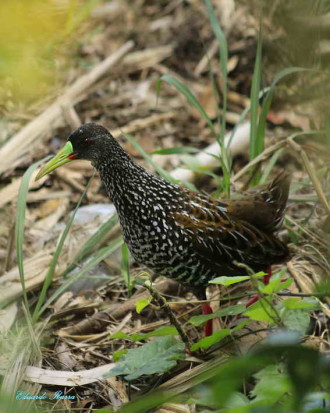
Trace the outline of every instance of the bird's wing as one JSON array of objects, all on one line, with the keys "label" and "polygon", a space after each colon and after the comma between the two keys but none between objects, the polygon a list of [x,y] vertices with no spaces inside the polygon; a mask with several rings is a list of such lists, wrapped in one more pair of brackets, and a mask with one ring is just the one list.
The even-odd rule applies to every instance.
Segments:
[{"label": "bird's wing", "polygon": [[234,266],[234,262],[244,263],[252,268],[257,270],[265,269],[270,265],[283,260],[287,254],[287,249],[285,245],[274,237],[263,232],[246,221],[242,221],[230,215],[228,205],[200,194],[184,190],[183,193],[183,203],[181,208],[177,208],[171,215],[175,222],[180,228],[185,237],[189,239],[200,256],[210,261],[222,263]]}]

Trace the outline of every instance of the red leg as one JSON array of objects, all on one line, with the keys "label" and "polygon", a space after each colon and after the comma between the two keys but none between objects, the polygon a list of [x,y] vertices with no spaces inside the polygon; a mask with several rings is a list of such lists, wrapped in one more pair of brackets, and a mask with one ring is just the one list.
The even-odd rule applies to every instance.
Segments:
[{"label": "red leg", "polygon": [[[211,319],[206,322],[204,329],[204,333],[205,337],[207,337],[213,334],[213,320]],[[205,315],[212,314],[213,312],[212,308],[211,307],[208,303],[202,303],[202,314]]]},{"label": "red leg", "polygon": [[[268,285],[271,277],[272,275],[272,270],[270,266],[267,270],[267,274],[265,275],[263,279],[263,283],[266,285]],[[248,307],[250,306],[259,300],[259,296],[257,295],[255,295],[247,302],[246,307]]]},{"label": "red leg", "polygon": [[263,279],[263,283],[266,285],[268,285],[271,277],[272,275],[272,270],[270,266],[267,270],[267,274],[265,275]]},{"label": "red leg", "polygon": [[246,307],[249,307],[250,306],[259,300],[259,296],[258,295],[254,295],[246,304]]}]

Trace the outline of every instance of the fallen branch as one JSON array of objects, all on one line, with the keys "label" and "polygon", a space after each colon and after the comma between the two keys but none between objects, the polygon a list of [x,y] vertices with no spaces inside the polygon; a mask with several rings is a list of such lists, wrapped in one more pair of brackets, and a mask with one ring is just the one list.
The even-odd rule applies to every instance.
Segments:
[{"label": "fallen branch", "polygon": [[20,130],[20,131],[4,144],[0,150],[0,157],[2,161],[0,165],[0,174],[14,167],[25,153],[29,150],[31,145],[51,127],[60,127],[65,121],[63,114],[63,107],[71,107],[83,98],[86,94],[86,90],[108,72],[110,68],[117,64],[129,50],[133,48],[134,44],[132,41],[128,41],[111,55],[95,67],[88,73],[81,77],[72,85],[51,105],[42,113]]},{"label": "fallen branch", "polygon": [[111,369],[115,367],[115,363],[111,363],[106,365],[100,366],[92,369],[80,371],[72,372],[74,371],[67,371],[44,369],[37,367],[32,366],[28,366],[25,371],[24,380],[35,383],[62,386],[67,386],[71,387],[76,386],[81,386],[102,380],[106,380],[103,376]]},{"label": "fallen branch", "polygon": [[[149,296],[149,291],[144,291],[142,292],[138,292],[130,299],[122,303],[111,305],[107,310],[98,312],[91,317],[83,320],[76,324],[59,330],[57,334],[62,337],[77,335],[95,334],[105,330],[114,320],[123,318],[129,311],[135,311],[135,303],[140,300]],[[159,293],[173,295],[177,292],[179,285],[176,281],[168,279],[161,281],[155,285]]]}]

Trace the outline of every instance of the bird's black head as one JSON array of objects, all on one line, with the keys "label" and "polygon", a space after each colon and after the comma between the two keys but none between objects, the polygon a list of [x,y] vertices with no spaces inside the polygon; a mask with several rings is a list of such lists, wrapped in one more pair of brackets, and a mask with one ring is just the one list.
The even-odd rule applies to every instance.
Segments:
[{"label": "bird's black head", "polygon": [[37,175],[36,179],[38,179],[64,164],[76,159],[83,159],[91,161],[96,166],[107,163],[108,164],[120,164],[129,159],[129,157],[116,140],[103,126],[92,123],[88,123],[81,126],[72,133],[69,137],[66,144],[59,153],[44,166]]},{"label": "bird's black head", "polygon": [[86,159],[95,162],[100,160],[104,155],[105,151],[109,151],[118,149],[118,144],[113,137],[108,131],[107,129],[100,125],[92,123],[88,123],[81,126],[77,129],[68,137],[68,142],[72,143],[72,154],[70,154],[70,159]]}]

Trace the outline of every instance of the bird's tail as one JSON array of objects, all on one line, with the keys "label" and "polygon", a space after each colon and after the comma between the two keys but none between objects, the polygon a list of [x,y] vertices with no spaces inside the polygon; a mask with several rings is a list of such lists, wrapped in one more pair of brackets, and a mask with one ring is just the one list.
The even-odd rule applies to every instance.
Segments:
[{"label": "bird's tail", "polygon": [[291,175],[288,171],[284,171],[275,177],[273,181],[268,184],[266,189],[267,197],[266,202],[275,205],[275,214],[274,221],[275,227],[279,227],[282,223],[285,209],[288,199],[289,192],[291,180]]},{"label": "bird's tail", "polygon": [[291,173],[287,172],[288,171],[283,171],[274,178],[272,182],[269,183],[267,187],[270,198],[270,202],[276,202],[282,205],[284,209],[288,199],[289,191],[291,180]]}]

